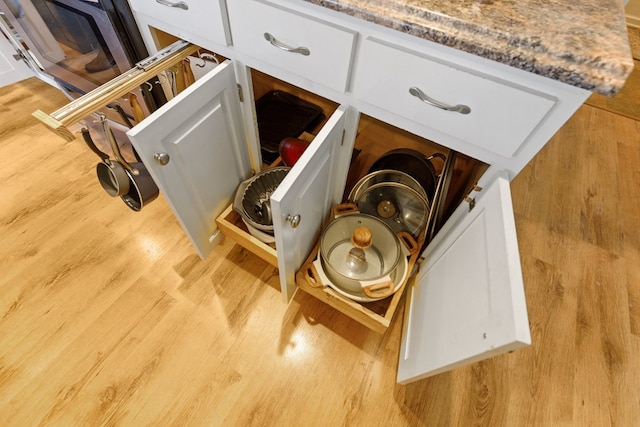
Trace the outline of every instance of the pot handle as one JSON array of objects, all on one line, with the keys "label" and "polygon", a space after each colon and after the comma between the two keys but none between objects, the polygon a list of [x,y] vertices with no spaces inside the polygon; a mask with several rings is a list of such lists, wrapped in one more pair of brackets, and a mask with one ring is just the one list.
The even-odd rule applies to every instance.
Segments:
[{"label": "pot handle", "polygon": [[333,211],[334,217],[335,218],[337,218],[343,215],[348,214],[355,213],[359,213],[359,209],[357,205],[354,203],[349,202],[345,203],[342,203],[335,206]]},{"label": "pot handle", "polygon": [[444,154],[437,152],[427,157],[426,160],[430,161],[435,158],[439,158],[440,159],[444,162],[446,162],[446,157]]},{"label": "pot handle", "polygon": [[106,137],[109,142],[113,152],[116,159],[123,167],[129,171],[134,175],[139,175],[139,171],[131,166],[122,156],[117,142],[113,133],[104,114],[100,114],[102,126]]},{"label": "pot handle", "polygon": [[447,158],[444,154],[438,152],[426,157],[426,160],[430,162],[433,165],[432,159],[437,158],[441,159],[443,162],[443,168]]},{"label": "pot handle", "polygon": [[319,275],[313,263],[311,261],[302,267],[302,272],[305,279],[309,285],[316,288],[320,288],[324,286],[319,280]]},{"label": "pot handle", "polygon": [[395,289],[394,283],[391,279],[387,281],[380,282],[369,285],[363,285],[362,289],[365,295],[370,298],[374,298],[378,299],[381,298],[385,298],[393,294]]},{"label": "pot handle", "polygon": [[86,128],[82,128],[81,131],[84,140],[87,146],[105,162],[109,160],[109,155],[101,151],[95,144],[91,136],[90,131]]},{"label": "pot handle", "polygon": [[407,249],[410,254],[412,255],[416,253],[418,249],[418,244],[412,235],[406,231],[400,231],[397,235],[400,240],[404,245]]}]

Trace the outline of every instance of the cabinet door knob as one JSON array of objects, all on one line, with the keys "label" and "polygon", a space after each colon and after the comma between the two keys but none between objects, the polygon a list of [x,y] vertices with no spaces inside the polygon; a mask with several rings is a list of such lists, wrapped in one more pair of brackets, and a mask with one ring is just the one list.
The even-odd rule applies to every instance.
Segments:
[{"label": "cabinet door knob", "polygon": [[448,111],[457,112],[461,114],[468,114],[472,111],[467,105],[463,105],[459,104],[453,106],[445,104],[432,98],[428,96],[420,89],[416,87],[411,87],[408,92],[413,96],[419,99],[423,102],[438,108]]},{"label": "cabinet door knob", "polygon": [[170,157],[167,153],[163,152],[159,153],[155,153],[153,158],[159,165],[163,166],[169,163]]},{"label": "cabinet door knob", "polygon": [[264,35],[265,39],[270,42],[270,44],[282,50],[293,53],[297,53],[306,56],[310,56],[310,50],[306,47],[300,46],[302,47],[295,47],[289,46],[277,40],[274,36],[267,32]]},{"label": "cabinet door knob", "polygon": [[167,0],[156,0],[156,2],[165,6],[182,9],[183,10],[187,10],[189,9],[188,4],[183,1],[178,1],[180,2],[173,3]]},{"label": "cabinet door knob", "polygon": [[287,215],[286,220],[286,221],[290,223],[291,228],[297,228],[300,223],[301,218],[299,214],[293,216],[291,215]]}]

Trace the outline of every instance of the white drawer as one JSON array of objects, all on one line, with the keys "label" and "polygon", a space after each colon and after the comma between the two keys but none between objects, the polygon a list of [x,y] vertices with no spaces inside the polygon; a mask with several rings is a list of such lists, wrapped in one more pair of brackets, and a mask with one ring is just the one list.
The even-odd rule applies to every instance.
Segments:
[{"label": "white drawer", "polygon": [[188,41],[193,41],[192,34],[224,46],[229,45],[228,26],[226,20],[226,8],[224,0],[129,0],[130,5],[133,10],[165,23],[171,28],[170,32],[175,33],[175,29],[179,29],[180,33],[174,35]]},{"label": "white drawer", "polygon": [[[234,0],[228,3],[228,8],[233,44],[236,49],[255,58],[338,91],[344,91],[348,83],[353,47],[356,36],[355,32],[315,18],[287,10],[263,0]],[[267,34],[273,37],[272,42],[266,39]]]},{"label": "white drawer", "polygon": [[[355,96],[367,102],[433,129],[507,158],[511,158],[557,101],[553,96],[545,94],[466,69],[424,54],[407,50],[401,47],[391,45],[377,39],[369,38],[362,42],[352,87]],[[419,88],[424,95],[447,106],[467,106],[470,111],[466,114],[456,111],[449,111],[427,103],[411,93],[410,88]]]}]

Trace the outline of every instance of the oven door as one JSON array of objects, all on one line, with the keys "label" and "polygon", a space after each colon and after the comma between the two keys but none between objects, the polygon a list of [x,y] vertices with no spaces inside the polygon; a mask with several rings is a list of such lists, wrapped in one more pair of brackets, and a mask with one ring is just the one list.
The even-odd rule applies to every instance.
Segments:
[{"label": "oven door", "polygon": [[81,93],[85,93],[105,83],[130,69],[133,64],[129,60],[112,22],[98,0],[0,0],[0,8],[13,28],[15,35],[28,50],[44,73],[52,76],[67,88]]}]

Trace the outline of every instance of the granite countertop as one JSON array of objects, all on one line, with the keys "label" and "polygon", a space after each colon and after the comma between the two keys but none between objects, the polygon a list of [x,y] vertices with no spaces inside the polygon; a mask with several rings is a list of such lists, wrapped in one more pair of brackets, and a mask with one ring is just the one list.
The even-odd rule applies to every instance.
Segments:
[{"label": "granite countertop", "polygon": [[358,18],[429,40],[604,95],[612,96],[620,90],[634,66],[630,50],[622,0],[303,0],[308,2],[351,15]]}]

